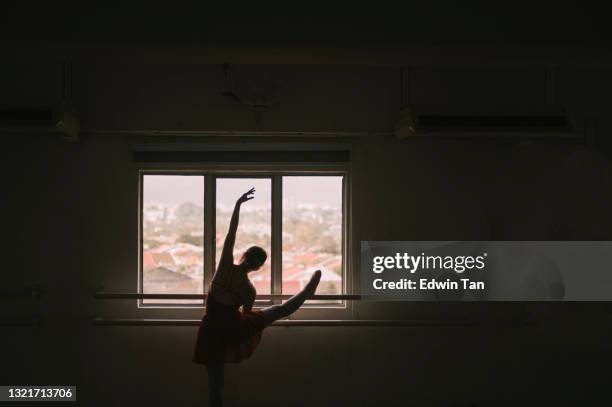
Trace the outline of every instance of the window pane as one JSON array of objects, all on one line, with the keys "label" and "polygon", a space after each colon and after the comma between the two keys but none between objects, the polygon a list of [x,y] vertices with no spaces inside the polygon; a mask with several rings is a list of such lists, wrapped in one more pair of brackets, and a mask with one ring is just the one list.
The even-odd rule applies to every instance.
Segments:
[{"label": "window pane", "polygon": [[[203,290],[203,267],[204,261],[203,238],[203,216],[204,176],[160,175],[144,175],[143,180],[143,195],[142,234],[143,238],[142,257],[142,271],[143,293],[182,294],[201,294]],[[142,302],[146,304],[163,303],[202,304],[203,300],[165,300],[149,299]]]},{"label": "window pane", "polygon": [[282,242],[283,284],[282,288],[283,294],[293,294],[301,290],[309,280],[312,273],[319,268],[323,273],[317,294],[342,294],[342,278],[342,196],[342,176],[284,176],[283,181],[283,231]]},{"label": "window pane", "polygon": [[251,246],[261,246],[268,254],[268,258],[264,264],[259,270],[249,273],[249,277],[259,294],[271,294],[271,180],[267,178],[218,178],[216,188],[216,263],[218,264],[236,200],[251,188],[255,188],[254,198],[242,204],[240,213],[239,222],[234,249],[234,262],[237,264],[245,250]]}]

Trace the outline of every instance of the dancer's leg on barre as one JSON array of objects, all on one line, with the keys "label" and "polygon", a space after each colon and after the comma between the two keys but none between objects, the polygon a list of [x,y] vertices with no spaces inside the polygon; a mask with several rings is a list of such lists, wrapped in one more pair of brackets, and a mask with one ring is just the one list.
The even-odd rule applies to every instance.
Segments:
[{"label": "dancer's leg on barre", "polygon": [[313,274],[310,281],[308,283],[301,291],[282,304],[272,306],[262,310],[269,324],[279,319],[287,317],[299,309],[304,302],[314,294],[321,278],[321,271],[317,270]]}]

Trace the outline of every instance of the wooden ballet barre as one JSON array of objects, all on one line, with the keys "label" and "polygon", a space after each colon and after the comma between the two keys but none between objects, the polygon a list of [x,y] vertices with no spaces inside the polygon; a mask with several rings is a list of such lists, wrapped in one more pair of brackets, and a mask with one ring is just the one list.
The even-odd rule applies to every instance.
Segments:
[{"label": "wooden ballet barre", "polygon": [[40,325],[41,321],[40,317],[36,317],[30,318],[25,317],[23,318],[18,318],[0,319],[0,327],[25,327],[29,326],[33,327],[37,327]]},{"label": "wooden ballet barre", "polygon": [[[376,320],[300,320],[284,319],[273,322],[272,326],[378,326],[382,327],[393,326],[419,326],[423,327],[432,326],[463,326],[467,327],[491,324],[490,322],[463,320]],[[157,319],[135,318],[110,318],[96,317],[92,319],[93,325],[106,326],[199,326],[202,320],[196,319]],[[527,321],[523,321],[520,325],[534,325]],[[505,324],[500,322],[493,322],[494,325]]]},{"label": "wooden ballet barre", "polygon": [[14,288],[0,288],[0,299],[39,299],[41,296],[41,290],[40,285],[36,284],[27,286]]},{"label": "wooden ballet barre", "polygon": [[[99,299],[179,299],[183,300],[196,299],[206,299],[207,295],[205,294],[165,294],[118,292],[107,292],[101,289],[94,293],[94,298]],[[360,300],[362,295],[351,295],[347,294],[329,295],[324,294],[320,295],[315,295],[309,298],[309,300]],[[292,297],[292,295],[282,294],[258,294],[256,300],[288,299]]]}]

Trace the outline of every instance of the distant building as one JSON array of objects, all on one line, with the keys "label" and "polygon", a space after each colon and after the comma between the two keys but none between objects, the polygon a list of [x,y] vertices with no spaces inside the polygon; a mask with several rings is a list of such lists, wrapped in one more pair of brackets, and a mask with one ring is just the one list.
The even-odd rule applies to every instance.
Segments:
[{"label": "distant building", "polygon": [[148,293],[202,293],[202,283],[184,274],[175,272],[164,267],[157,267],[152,269],[146,270],[143,274],[143,292]]},{"label": "distant building", "polygon": [[173,257],[170,253],[160,252],[145,251],[143,254],[143,271],[147,271],[156,268],[161,267],[170,269],[176,267],[176,263]]},{"label": "distant building", "polygon": [[336,273],[319,264],[313,267],[303,268],[298,267],[287,270],[284,270],[283,283],[283,292],[290,294],[296,293],[302,289],[307,284],[311,277],[313,272],[318,269],[322,272],[320,287],[325,290],[319,290],[319,293],[332,294],[340,293],[342,288],[342,277]]}]

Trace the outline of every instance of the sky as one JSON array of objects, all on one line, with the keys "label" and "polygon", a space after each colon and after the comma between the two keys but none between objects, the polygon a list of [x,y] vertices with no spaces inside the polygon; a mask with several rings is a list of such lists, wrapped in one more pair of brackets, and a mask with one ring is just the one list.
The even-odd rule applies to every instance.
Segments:
[{"label": "sky", "polygon": [[[179,204],[185,202],[191,202],[203,207],[204,177],[199,175],[144,175],[144,202],[157,202],[169,204]],[[295,202],[310,204],[341,206],[341,197],[342,177],[336,176],[291,176],[283,178],[283,199]],[[271,197],[271,179],[217,179],[217,202],[225,206],[233,205],[240,195],[254,186],[256,190],[254,199],[247,202],[254,206],[270,206]]]}]

